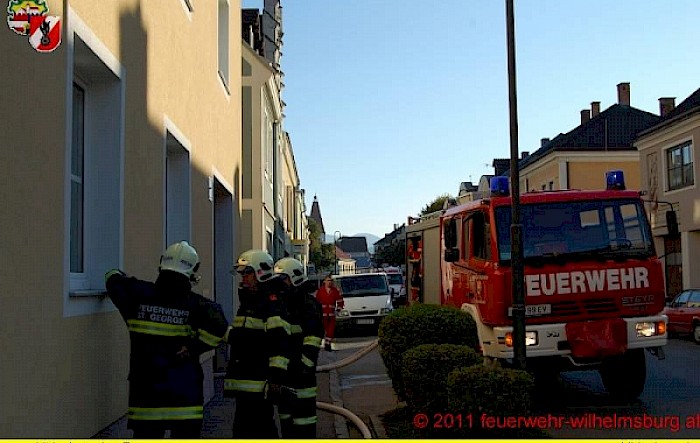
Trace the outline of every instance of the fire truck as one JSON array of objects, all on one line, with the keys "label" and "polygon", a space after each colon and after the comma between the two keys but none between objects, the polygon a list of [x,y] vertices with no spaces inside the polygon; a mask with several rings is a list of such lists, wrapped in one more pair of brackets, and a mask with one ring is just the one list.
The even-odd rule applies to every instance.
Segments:
[{"label": "fire truck", "polygon": [[[606,172],[607,188],[598,190],[535,191],[520,195],[520,219],[522,224],[524,281],[526,312],[526,367],[551,373],[575,370],[598,370],[608,394],[628,400],[636,399],[643,391],[646,379],[646,351],[656,358],[664,359],[663,346],[667,344],[664,281],[661,263],[657,257],[641,193],[625,189],[623,171]],[[480,348],[487,361],[508,366],[514,362],[511,275],[511,199],[507,177],[493,177],[488,197],[452,206],[419,219],[409,217],[406,231],[408,296],[410,303],[432,303],[455,306],[469,313],[476,322]]]}]

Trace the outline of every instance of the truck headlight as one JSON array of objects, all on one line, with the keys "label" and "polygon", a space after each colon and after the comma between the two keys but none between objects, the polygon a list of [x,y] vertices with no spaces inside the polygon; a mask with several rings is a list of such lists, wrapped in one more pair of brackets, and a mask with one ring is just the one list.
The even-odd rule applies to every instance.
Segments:
[{"label": "truck headlight", "polygon": [[338,317],[344,317],[349,316],[349,311],[347,309],[343,309],[339,311],[338,312]]},{"label": "truck headlight", "polygon": [[[525,342],[526,346],[534,346],[538,344],[538,335],[536,331],[525,331]],[[504,344],[509,347],[513,347],[513,336],[512,332],[507,332],[505,335],[505,340],[499,338],[499,344]]]},{"label": "truck headlight", "polygon": [[637,337],[649,337],[661,335],[665,334],[666,330],[666,325],[664,321],[658,321],[656,322],[640,322],[635,324],[635,326]]}]

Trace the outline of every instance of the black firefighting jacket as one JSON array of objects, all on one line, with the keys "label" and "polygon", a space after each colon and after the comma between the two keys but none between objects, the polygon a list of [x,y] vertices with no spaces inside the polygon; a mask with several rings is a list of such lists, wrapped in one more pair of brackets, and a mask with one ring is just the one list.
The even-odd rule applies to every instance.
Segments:
[{"label": "black firefighting jacket", "polygon": [[288,291],[285,297],[289,309],[292,334],[291,347],[290,376],[299,396],[304,394],[298,390],[316,386],[316,367],[324,331],[322,320],[322,310],[321,305],[316,299],[308,285],[304,284]]},{"label": "black firefighting jacket", "polygon": [[183,420],[203,418],[203,374],[199,359],[201,353],[214,348],[223,341],[228,325],[220,305],[192,291],[189,281],[185,276],[169,271],[161,272],[156,283],[139,280],[115,270],[105,275],[108,294],[127,324],[131,341],[129,384],[129,402],[128,419],[133,420]]},{"label": "black firefighting jacket", "polygon": [[257,293],[245,288],[239,288],[240,306],[226,339],[231,346],[231,353],[224,384],[225,396],[235,396],[243,394],[264,394],[267,383],[285,386],[290,386],[287,371],[290,359],[290,327],[287,310],[280,293],[278,279],[274,278],[271,281],[260,283]]}]

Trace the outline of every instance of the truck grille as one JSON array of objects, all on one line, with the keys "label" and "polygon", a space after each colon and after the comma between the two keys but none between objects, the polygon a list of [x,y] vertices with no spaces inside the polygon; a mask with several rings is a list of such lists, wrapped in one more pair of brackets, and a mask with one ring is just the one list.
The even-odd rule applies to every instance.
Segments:
[{"label": "truck grille", "polygon": [[596,299],[588,299],[556,302],[552,303],[552,315],[565,317],[589,314],[595,315],[600,314],[614,313],[619,311],[614,299],[608,298],[598,298]]},{"label": "truck grille", "polygon": [[378,310],[368,310],[364,311],[350,311],[350,314],[353,316],[372,315],[374,315],[378,314]]}]

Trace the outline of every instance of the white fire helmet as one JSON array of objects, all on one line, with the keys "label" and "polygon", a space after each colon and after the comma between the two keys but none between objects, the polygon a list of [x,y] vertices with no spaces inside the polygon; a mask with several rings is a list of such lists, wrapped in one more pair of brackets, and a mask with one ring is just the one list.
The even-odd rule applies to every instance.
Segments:
[{"label": "white fire helmet", "polygon": [[160,262],[159,271],[167,270],[179,273],[186,276],[192,281],[196,281],[195,272],[199,269],[200,261],[198,255],[195,249],[185,241],[169,245],[161,257]]},{"label": "white fire helmet", "polygon": [[299,286],[308,280],[303,264],[298,260],[290,257],[286,257],[279,260],[275,265],[274,270],[275,274],[283,274],[288,275],[294,287]]},{"label": "white fire helmet", "polygon": [[247,268],[251,268],[254,272],[258,282],[264,282],[274,277],[273,266],[274,268],[274,261],[271,255],[265,251],[261,250],[252,249],[244,252],[240,255],[234,268],[234,272],[243,272]]}]

